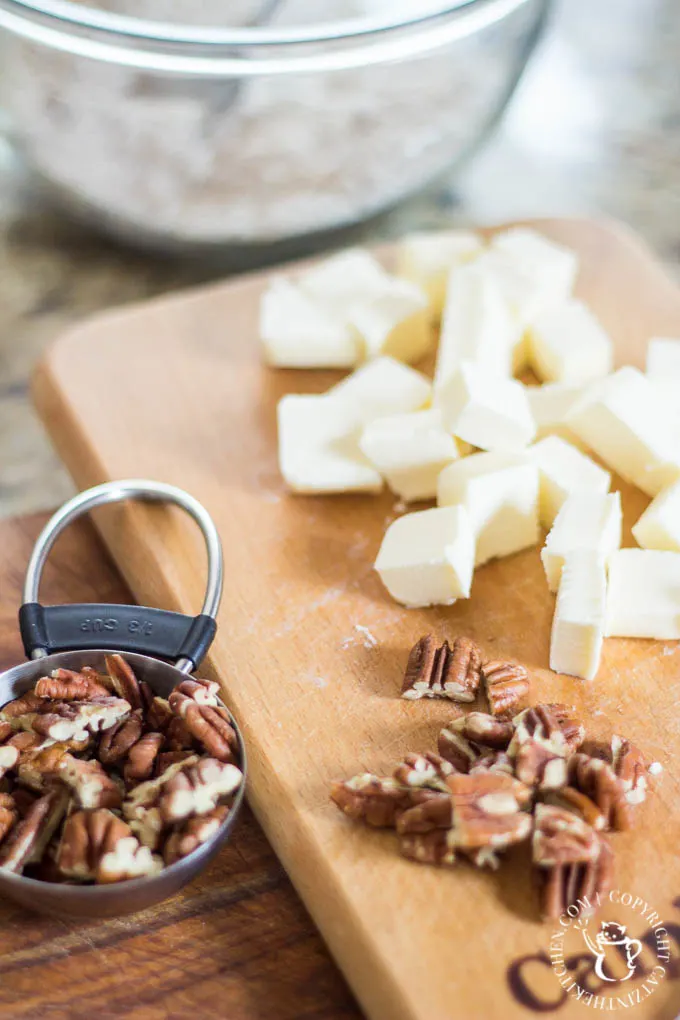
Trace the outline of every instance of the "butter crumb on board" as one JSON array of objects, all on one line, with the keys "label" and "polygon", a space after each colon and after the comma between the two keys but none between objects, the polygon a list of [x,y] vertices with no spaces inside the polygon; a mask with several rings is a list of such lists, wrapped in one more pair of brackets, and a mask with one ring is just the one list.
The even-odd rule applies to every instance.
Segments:
[{"label": "butter crumb on board", "polygon": [[[680,421],[680,338],[651,338],[646,375],[627,365],[612,371],[613,340],[592,310],[573,294],[579,263],[574,253],[527,228],[510,228],[486,241],[473,231],[426,232],[404,238],[397,246],[394,272],[388,272],[370,252],[358,247],[340,252],[299,273],[273,277],[261,299],[261,331],[265,359],[274,367],[355,369],[323,395],[289,394],[278,405],[280,469],[291,491],[303,493],[378,493],[386,483],[397,498],[374,566],[391,596],[407,607],[448,604],[470,596],[473,568],[533,546],[540,548],[549,591],[556,593],[551,656],[552,667],[589,680],[596,675],[603,636],[680,637]],[[610,490],[613,471],[653,499],[632,530],[640,549],[621,550],[621,495]],[[434,380],[409,366],[434,349]],[[528,366],[543,384],[529,386],[512,377]],[[435,502],[438,506],[410,511],[409,504]]]}]

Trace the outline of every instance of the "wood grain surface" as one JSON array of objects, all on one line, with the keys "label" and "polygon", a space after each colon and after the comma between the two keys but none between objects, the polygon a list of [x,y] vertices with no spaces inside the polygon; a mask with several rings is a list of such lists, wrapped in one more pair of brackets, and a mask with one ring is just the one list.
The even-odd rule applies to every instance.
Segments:
[{"label": "wood grain surface", "polygon": [[[0,1017],[29,1019],[85,1020],[127,1017],[137,1020],[218,1020],[358,1020],[362,1015],[250,811],[245,809],[233,839],[198,881],[162,905],[134,916],[94,923],[46,918],[0,900]],[[54,601],[129,601],[130,596],[89,522],[79,522],[60,539],[45,571],[44,596]],[[0,668],[4,670],[23,658],[16,620],[24,569],[33,543],[46,518],[37,516],[0,522]]]},{"label": "wood grain surface", "polygon": [[[551,928],[539,923],[525,847],[511,852],[498,875],[462,866],[443,872],[401,860],[393,836],[350,825],[327,800],[330,781],[365,770],[385,772],[404,751],[429,749],[452,713],[445,703],[406,703],[397,696],[408,649],[423,632],[472,635],[488,655],[521,659],[533,672],[535,698],[572,702],[596,735],[622,731],[665,767],[632,835],[616,836],[617,887],[646,900],[674,927],[673,958],[659,987],[635,1007],[635,1017],[668,1020],[680,1009],[677,956],[680,940],[680,859],[678,855],[677,699],[680,652],[676,643],[608,640],[599,677],[589,685],[547,670],[552,599],[547,592],[537,549],[488,565],[475,575],[472,598],[447,608],[407,612],[388,599],[371,567],[386,524],[396,513],[391,495],[318,498],[287,495],[276,467],[275,404],[285,391],[322,391],[335,375],[263,369],[256,340],[258,299],[266,276],[262,274],[155,301],[86,322],[53,345],[34,380],[37,405],[63,459],[80,486],[127,476],[148,476],[182,485],[203,501],[214,515],[225,544],[226,586],[218,636],[205,668],[222,682],[226,699],[243,726],[251,760],[250,803],[367,1013],[375,1020],[512,1020],[545,1011],[570,1019],[586,1015],[584,1005],[559,987],[547,957]],[[538,228],[577,249],[583,259],[578,288],[615,339],[619,362],[641,364],[650,334],[680,335],[680,293],[633,237],[607,225],[586,221],[541,221]],[[124,506],[101,512],[96,522],[138,601],[196,610],[201,598],[204,566],[197,534],[177,513],[158,508]],[[625,542],[646,501],[641,493],[624,486]],[[580,976],[594,961],[575,946],[568,966]],[[629,927],[643,937],[646,926],[632,923]],[[608,907],[607,919],[624,920]]]}]

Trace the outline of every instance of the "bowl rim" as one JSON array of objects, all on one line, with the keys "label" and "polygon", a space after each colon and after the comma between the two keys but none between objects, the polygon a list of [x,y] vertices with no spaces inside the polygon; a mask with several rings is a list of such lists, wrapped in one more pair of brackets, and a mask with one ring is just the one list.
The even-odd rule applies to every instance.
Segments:
[{"label": "bowl rim", "polygon": [[[402,5],[400,14],[398,4],[396,13],[341,19],[325,22],[278,27],[251,24],[237,27],[206,26],[119,14],[98,8],[87,3],[77,3],[72,0],[0,0],[0,8],[16,13],[51,21],[63,28],[88,29],[107,34],[163,43],[209,46],[273,46],[283,44],[334,42],[378,34],[422,24],[453,14],[462,14],[473,8],[503,6],[503,0],[424,0],[410,10]],[[528,0],[516,0],[515,7],[524,4]]]},{"label": "bowl rim", "polygon": [[[238,819],[245,798],[248,768],[245,744],[240,728],[230,709],[218,696],[219,703],[226,709],[233,724],[238,742],[239,758],[237,766],[241,773],[242,779],[231,804],[229,813],[213,835],[189,854],[170,865],[164,866],[160,873],[106,884],[88,884],[52,883],[0,869],[0,894],[4,885],[35,891],[37,895],[44,895],[47,889],[56,899],[61,891],[69,897],[75,896],[76,900],[101,899],[105,901],[119,897],[122,889],[126,892],[148,887],[170,876],[187,872],[187,866],[194,867],[196,876],[204,870],[213,849],[227,840]],[[88,649],[83,652],[76,648],[71,652],[61,652],[39,658],[18,663],[0,672],[0,682],[14,673],[20,673],[29,666],[50,665],[50,660],[76,654],[91,656],[115,654],[109,649]],[[121,655],[132,660],[151,659],[155,657],[120,651]],[[159,664],[174,668],[172,664],[156,659]],[[193,674],[185,674],[185,678],[191,679]],[[19,674],[19,684],[24,683]]]}]

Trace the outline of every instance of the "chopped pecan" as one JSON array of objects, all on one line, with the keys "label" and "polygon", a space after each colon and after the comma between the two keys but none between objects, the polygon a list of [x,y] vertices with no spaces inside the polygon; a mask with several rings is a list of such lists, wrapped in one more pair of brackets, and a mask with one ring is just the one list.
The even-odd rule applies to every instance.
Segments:
[{"label": "chopped pecan", "polygon": [[623,787],[628,804],[635,805],[641,803],[646,799],[647,781],[645,760],[640,750],[628,740],[617,735],[613,735],[611,742],[611,752],[613,768]]},{"label": "chopped pecan", "polygon": [[146,723],[151,730],[165,732],[170,722],[175,718],[166,699],[156,696],[153,690],[147,682],[139,681],[139,687],[143,705],[143,711]]},{"label": "chopped pecan", "polygon": [[169,700],[171,709],[185,724],[190,733],[202,746],[210,756],[224,763],[234,763],[236,759],[237,740],[235,731],[230,721],[229,713],[221,706],[200,705],[191,698],[176,690],[171,693]]},{"label": "chopped pecan", "polygon": [[162,733],[152,732],[147,732],[130,748],[127,761],[124,766],[123,772],[125,781],[128,786],[148,779],[152,776],[159,752],[165,738]]},{"label": "chopped pecan", "polygon": [[12,795],[11,794],[0,794],[0,844],[3,842],[16,823],[19,817],[19,813],[14,799]]},{"label": "chopped pecan", "polygon": [[514,759],[515,775],[521,781],[540,790],[550,790],[557,789],[565,785],[567,781],[567,763],[564,757],[556,753],[535,739],[530,739],[519,745]]},{"label": "chopped pecan", "polygon": [[138,709],[109,729],[103,732],[99,746],[98,757],[101,763],[105,765],[114,765],[125,759],[131,749],[141,737],[143,728],[142,711]]},{"label": "chopped pecan", "polygon": [[34,802],[25,816],[15,824],[11,831],[0,847],[0,869],[19,874],[28,863],[39,860],[61,821],[68,805],[68,796],[63,790],[52,790]]},{"label": "chopped pecan", "polygon": [[212,811],[202,816],[190,818],[168,836],[163,849],[163,857],[166,865],[170,866],[177,861],[187,856],[214,836],[228,816],[230,809],[228,805],[220,805]]},{"label": "chopped pecan", "polygon": [[527,838],[531,830],[531,817],[519,809],[530,801],[531,792],[525,785],[509,776],[497,773],[483,773],[475,775],[453,775],[447,780],[453,804],[453,824],[450,834],[450,841],[454,846],[467,849],[486,847],[500,849]]},{"label": "chopped pecan", "polygon": [[129,663],[118,654],[113,654],[105,657],[107,671],[112,681],[114,690],[118,696],[128,702],[133,710],[139,709],[143,707],[142,697],[136,676]]},{"label": "chopped pecan", "polygon": [[481,773],[499,773],[514,776],[514,766],[512,761],[506,752],[501,750],[494,750],[482,755],[469,769],[469,775],[473,775]]},{"label": "chopped pecan", "polygon": [[421,788],[427,788],[447,792],[446,778],[455,771],[453,765],[442,757],[431,752],[420,754],[411,753],[406,755],[403,761],[394,770],[394,779],[403,786]]},{"label": "chopped pecan", "polygon": [[593,827],[572,811],[548,804],[540,803],[536,805],[534,817],[534,831],[532,845],[533,863],[540,867],[552,867],[557,865],[588,862],[596,859],[600,851],[600,843],[599,838]]},{"label": "chopped pecan", "polygon": [[436,829],[450,829],[453,822],[453,808],[452,799],[449,793],[435,793],[430,797],[400,813],[396,820],[396,831],[401,834],[412,833],[424,833]]},{"label": "chopped pecan", "polygon": [[83,881],[94,880],[101,885],[159,873],[163,863],[146,847],[142,847],[127,824],[107,809],[91,811],[78,811],[69,816],[65,823],[57,854],[57,865],[61,873],[67,877]]},{"label": "chopped pecan", "polygon": [[497,661],[491,661],[483,664],[481,671],[485,686],[486,693],[492,716],[509,717],[515,715],[523,706],[529,692],[530,684],[527,670],[518,663]]},{"label": "chopped pecan", "polygon": [[397,816],[413,804],[413,793],[393,778],[381,777],[365,772],[345,781],[332,783],[331,799],[344,814],[356,821],[362,821],[370,826],[378,828],[395,828]]},{"label": "chopped pecan", "polygon": [[482,753],[480,747],[464,738],[451,725],[441,730],[438,737],[438,749],[440,756],[449,761],[458,772],[467,773],[470,769],[479,759]]},{"label": "chopped pecan", "polygon": [[81,672],[77,672],[62,668],[53,670],[51,675],[40,678],[35,685],[35,694],[40,698],[66,701],[81,700],[88,700],[94,697],[108,697],[110,693],[109,689],[101,683],[97,674],[92,670],[87,669]]},{"label": "chopped pecan", "polygon": [[451,647],[447,641],[437,648],[433,635],[427,635],[419,640],[409,655],[401,696],[408,699],[419,699],[423,697],[442,697],[461,702],[470,702],[474,700],[480,681],[481,656],[478,647],[467,637],[457,637]]},{"label": "chopped pecan", "polygon": [[595,803],[606,820],[609,829],[622,831],[632,827],[632,808],[626,797],[626,790],[622,781],[616,774],[612,765],[605,761],[579,752],[570,757],[568,769],[569,784],[589,798]]},{"label": "chopped pecan", "polygon": [[605,829],[607,825],[607,820],[595,803],[583,793],[569,786],[565,786],[560,789],[548,791],[543,798],[546,803],[565,810],[574,812],[585,822],[590,825],[597,831]]},{"label": "chopped pecan", "polygon": [[449,844],[449,831],[442,829],[435,829],[428,832],[403,834],[400,838],[400,849],[404,857],[419,863],[441,866],[451,866],[455,864],[456,856],[455,847]]},{"label": "chopped pecan", "polygon": [[536,869],[540,881],[541,913],[544,919],[558,920],[572,904],[578,904],[581,915],[591,913],[596,907],[596,903],[607,894],[612,885],[613,873],[613,853],[607,841],[602,837],[598,837],[599,853],[595,859],[586,862],[558,864],[548,867],[540,867]]},{"label": "chopped pecan", "polygon": [[473,711],[451,722],[449,727],[456,731],[468,741],[481,746],[499,750],[506,750],[513,736],[514,728],[511,721],[502,719],[486,713]]}]

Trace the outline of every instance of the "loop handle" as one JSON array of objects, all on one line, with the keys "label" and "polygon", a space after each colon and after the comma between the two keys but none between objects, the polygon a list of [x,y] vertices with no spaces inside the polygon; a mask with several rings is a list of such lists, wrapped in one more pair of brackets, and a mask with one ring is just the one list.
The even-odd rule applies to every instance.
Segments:
[{"label": "loop handle", "polygon": [[[184,672],[191,672],[201,660],[214,636],[223,583],[223,562],[221,545],[215,524],[205,508],[184,490],[169,484],[146,480],[131,479],[106,483],[84,491],[65,503],[46,524],[36,542],[27,569],[19,618],[26,655],[33,660],[58,651],[80,648],[108,648],[177,659],[176,666]],[[46,560],[58,536],[77,518],[97,507],[127,499],[175,504],[189,514],[201,528],[208,556],[208,573],[205,597],[200,615],[194,617],[149,607],[89,604],[43,607],[38,601],[40,581]]]}]

